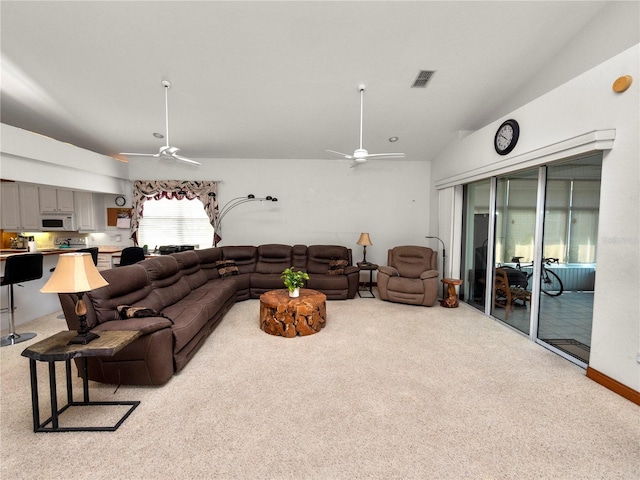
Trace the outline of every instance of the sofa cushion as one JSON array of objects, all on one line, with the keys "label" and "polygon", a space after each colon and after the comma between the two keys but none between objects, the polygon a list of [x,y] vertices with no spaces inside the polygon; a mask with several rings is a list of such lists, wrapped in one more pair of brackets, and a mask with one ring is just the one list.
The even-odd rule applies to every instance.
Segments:
[{"label": "sofa cushion", "polygon": [[235,260],[238,270],[240,274],[251,273],[255,272],[255,267],[257,260],[257,247],[253,246],[224,246],[226,247],[221,247],[224,261],[230,259]]},{"label": "sofa cushion", "polygon": [[143,262],[136,264],[102,271],[101,274],[110,285],[85,293],[94,308],[97,324],[115,320],[120,320],[116,307],[123,304],[133,305],[139,302],[144,302],[150,294],[152,289],[149,283],[148,274],[145,268],[141,265]]},{"label": "sofa cushion", "polygon": [[349,263],[350,258],[348,249],[344,246],[326,245],[314,245],[307,248],[307,272],[310,274],[319,274],[326,275],[330,268],[330,261],[344,259]]},{"label": "sofa cushion", "polygon": [[216,267],[218,271],[219,276],[222,278],[240,274],[238,268],[234,260],[230,259],[228,260],[220,260],[215,262]]},{"label": "sofa cushion", "polygon": [[140,318],[149,317],[162,317],[168,319],[172,325],[174,323],[171,319],[164,314],[153,309],[145,307],[137,306],[123,305],[119,305],[116,309],[122,319]]},{"label": "sofa cushion", "polygon": [[182,275],[187,281],[192,289],[196,288],[206,283],[208,279],[206,274],[200,267],[200,258],[194,249],[186,251],[171,254],[176,260],[180,271]]},{"label": "sofa cushion", "polygon": [[348,266],[348,261],[344,259],[331,259],[329,263],[329,269],[327,272],[328,275],[343,275],[346,267]]},{"label": "sofa cushion", "polygon": [[220,278],[216,267],[215,262],[222,259],[222,250],[219,248],[208,248],[201,250],[194,250],[199,259],[201,272],[203,273],[208,280]]},{"label": "sofa cushion", "polygon": [[255,272],[261,274],[281,274],[286,268],[290,268],[292,265],[292,247],[288,245],[276,244],[266,244],[258,247],[258,257],[256,265]]},{"label": "sofa cushion", "polygon": [[148,296],[145,305],[138,301],[138,305],[142,305],[146,307],[162,311],[168,306],[172,305],[184,298],[191,292],[191,288],[187,280],[183,278],[178,266],[177,260],[171,255],[150,258],[138,264],[144,266],[147,271],[152,290]]}]

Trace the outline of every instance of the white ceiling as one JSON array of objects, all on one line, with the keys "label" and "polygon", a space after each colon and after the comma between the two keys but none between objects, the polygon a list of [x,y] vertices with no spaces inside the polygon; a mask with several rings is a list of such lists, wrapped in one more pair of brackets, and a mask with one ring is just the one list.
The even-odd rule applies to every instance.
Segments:
[{"label": "white ceiling", "polygon": [[[180,147],[182,155],[193,158],[332,158],[326,148],[351,153],[359,144],[359,84],[365,84],[364,145],[370,152],[403,151],[409,160],[431,160],[458,132],[476,130],[532,99],[519,94],[528,91],[541,72],[600,12],[607,2],[512,2],[484,1],[462,2],[358,2],[192,1],[27,2],[1,1],[2,94],[1,121],[113,157],[122,151],[155,152],[165,143],[151,134],[165,131],[163,78],[172,81],[169,97],[171,144]],[[410,89],[420,70],[436,70],[426,89]],[[566,69],[564,81],[582,72]],[[390,136],[400,137],[397,143],[388,143]]]}]

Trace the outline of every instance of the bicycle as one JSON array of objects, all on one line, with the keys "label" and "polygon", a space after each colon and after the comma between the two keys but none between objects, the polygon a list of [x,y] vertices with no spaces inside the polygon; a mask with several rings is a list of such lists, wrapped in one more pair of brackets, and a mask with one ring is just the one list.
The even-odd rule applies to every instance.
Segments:
[{"label": "bicycle", "polygon": [[[555,297],[559,296],[563,293],[564,287],[562,282],[558,275],[545,267],[546,265],[559,264],[559,258],[542,258],[541,273],[541,292],[549,296]],[[517,263],[516,264],[515,270],[523,271],[521,267],[533,267],[533,263],[525,265],[521,265],[520,260],[525,257],[513,257],[511,262]],[[533,273],[522,272],[527,274],[527,281],[532,277]]]}]

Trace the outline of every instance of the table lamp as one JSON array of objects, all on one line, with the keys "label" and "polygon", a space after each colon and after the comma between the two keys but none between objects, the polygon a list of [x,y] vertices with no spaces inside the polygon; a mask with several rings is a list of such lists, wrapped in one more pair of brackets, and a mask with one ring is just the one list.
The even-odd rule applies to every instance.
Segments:
[{"label": "table lamp", "polygon": [[372,245],[369,235],[369,233],[361,233],[359,238],[357,242],[357,244],[363,246],[363,264],[367,264],[370,262],[367,262],[366,257],[366,247]]},{"label": "table lamp", "polygon": [[94,264],[90,253],[66,253],[59,256],[58,262],[52,275],[46,283],[39,291],[43,293],[75,293],[77,297],[75,308],[75,312],[79,320],[79,328],[75,337],[70,340],[69,344],[87,344],[100,336],[90,331],[87,325],[86,316],[87,310],[83,297],[86,292],[108,285],[107,281],[100,275]]}]

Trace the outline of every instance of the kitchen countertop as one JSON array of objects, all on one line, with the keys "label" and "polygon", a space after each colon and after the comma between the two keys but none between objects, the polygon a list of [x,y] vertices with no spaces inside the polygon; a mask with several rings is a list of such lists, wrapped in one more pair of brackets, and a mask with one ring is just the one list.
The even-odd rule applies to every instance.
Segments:
[{"label": "kitchen countertop", "polygon": [[[32,253],[41,253],[46,256],[51,255],[59,255],[65,253],[75,252],[81,249],[79,248],[44,248]],[[0,249],[0,261],[4,261],[8,256],[29,253],[27,249]],[[122,252],[122,248],[114,247],[99,247],[99,253],[114,254]]]}]

